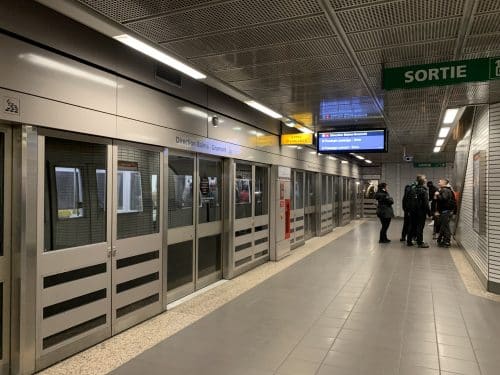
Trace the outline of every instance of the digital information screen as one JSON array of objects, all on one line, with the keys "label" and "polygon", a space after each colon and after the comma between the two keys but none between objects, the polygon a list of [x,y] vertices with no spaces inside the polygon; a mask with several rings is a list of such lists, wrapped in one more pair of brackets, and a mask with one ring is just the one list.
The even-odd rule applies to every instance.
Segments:
[{"label": "digital information screen", "polygon": [[385,129],[372,129],[368,130],[343,131],[323,132],[319,132],[317,138],[317,150],[321,153],[338,153],[361,152],[387,152],[387,134]]}]

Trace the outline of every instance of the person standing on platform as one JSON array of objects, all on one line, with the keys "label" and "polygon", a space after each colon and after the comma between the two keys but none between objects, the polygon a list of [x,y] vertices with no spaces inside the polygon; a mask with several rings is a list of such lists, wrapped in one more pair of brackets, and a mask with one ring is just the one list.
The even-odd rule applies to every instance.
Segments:
[{"label": "person standing on platform", "polygon": [[437,209],[439,213],[440,221],[440,230],[438,240],[438,246],[443,247],[450,247],[451,236],[450,225],[450,221],[451,217],[455,212],[456,208],[456,204],[455,195],[452,189],[448,179],[443,178],[439,180],[439,190],[435,192],[435,197],[437,204]]},{"label": "person standing on platform", "polygon": [[425,242],[423,240],[423,232],[425,225],[426,216],[430,216],[429,197],[427,189],[425,185],[426,183],[426,179],[425,175],[418,175],[416,179],[416,183],[411,185],[411,188],[407,195],[407,200],[406,204],[410,213],[410,236],[407,236],[407,246],[413,246],[413,242],[412,239],[415,238],[417,242],[417,246],[420,248],[427,248],[430,246]]},{"label": "person standing on platform", "polygon": [[433,239],[435,239],[439,232],[439,216],[437,213],[437,205],[436,207],[437,202],[435,198],[435,193],[439,189],[434,185],[432,181],[428,181],[427,184],[429,196],[430,206],[432,218],[433,220],[429,226],[433,226]]},{"label": "person standing on platform", "polygon": [[387,231],[390,225],[392,217],[394,216],[392,206],[394,202],[393,198],[389,194],[387,190],[387,183],[379,183],[377,192],[375,195],[375,199],[378,201],[377,214],[380,220],[382,226],[380,232],[379,243],[387,243],[391,242],[387,236]]},{"label": "person standing on platform", "polygon": [[[409,209],[406,204],[407,202],[407,195],[412,185],[406,185],[405,188],[403,197],[402,202],[402,207],[404,214],[404,219],[401,237],[400,241],[403,242],[407,241],[407,237],[410,233],[410,214]],[[410,240],[412,240],[411,237]]]}]

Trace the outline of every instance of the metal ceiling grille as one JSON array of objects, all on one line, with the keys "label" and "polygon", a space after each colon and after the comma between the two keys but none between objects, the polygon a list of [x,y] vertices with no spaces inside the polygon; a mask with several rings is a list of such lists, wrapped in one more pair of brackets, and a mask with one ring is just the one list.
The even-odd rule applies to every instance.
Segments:
[{"label": "metal ceiling grille", "polygon": [[278,1],[260,0],[254,0],[250,1],[240,0],[215,5],[199,9],[188,10],[184,12],[152,18],[127,24],[130,28],[157,41],[165,42],[177,39],[182,39],[213,32],[232,29],[239,29],[253,25],[264,24],[269,22],[318,14],[322,11],[316,1],[306,0],[282,0]]},{"label": "metal ceiling grille", "polygon": [[[312,113],[318,128],[324,129],[335,125],[342,116],[324,112],[325,104],[340,111],[346,109],[345,117],[356,114],[360,116],[351,120],[376,122],[382,120],[373,99],[382,103],[385,118],[391,123],[391,152],[386,155],[373,156],[374,161],[400,161],[403,143],[407,143],[408,151],[428,161],[444,102],[451,106],[482,103],[489,100],[500,100],[500,82],[466,84],[447,88],[441,87],[383,92],[381,78],[382,68],[447,61],[457,58],[468,59],[500,55],[500,0],[476,0],[475,14],[465,10],[467,0],[246,0],[78,0],[84,4],[190,61],[192,65],[220,79],[288,116],[305,112]],[[442,154],[434,157],[453,158],[453,141]],[[363,71],[360,75],[350,60],[355,59]],[[347,39],[338,38],[334,29],[342,30]],[[459,29],[470,20],[470,28]]]},{"label": "metal ceiling grille", "polygon": [[435,19],[452,17],[461,15],[463,7],[463,0],[400,0],[400,1],[384,3],[371,6],[366,6],[344,11],[339,11],[338,14],[344,28],[347,33],[370,29],[391,28],[395,26],[425,21]]}]

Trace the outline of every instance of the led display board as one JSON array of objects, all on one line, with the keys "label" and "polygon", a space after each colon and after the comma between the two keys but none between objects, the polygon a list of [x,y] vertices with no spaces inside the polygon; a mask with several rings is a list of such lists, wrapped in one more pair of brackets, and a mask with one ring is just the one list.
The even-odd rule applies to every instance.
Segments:
[{"label": "led display board", "polygon": [[317,137],[317,151],[324,154],[333,153],[358,153],[362,152],[364,153],[387,152],[387,129],[357,129],[355,130],[332,131],[326,132],[318,132]]}]

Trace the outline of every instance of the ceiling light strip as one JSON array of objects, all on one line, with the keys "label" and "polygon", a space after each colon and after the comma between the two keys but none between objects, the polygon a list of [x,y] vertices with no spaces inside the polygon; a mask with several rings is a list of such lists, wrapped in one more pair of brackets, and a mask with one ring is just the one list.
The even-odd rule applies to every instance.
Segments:
[{"label": "ceiling light strip", "polygon": [[158,49],[131,36],[127,34],[123,34],[112,37],[116,40],[154,59],[179,71],[195,79],[204,79],[208,77],[206,75],[192,68],[178,60],[170,56]]}]

